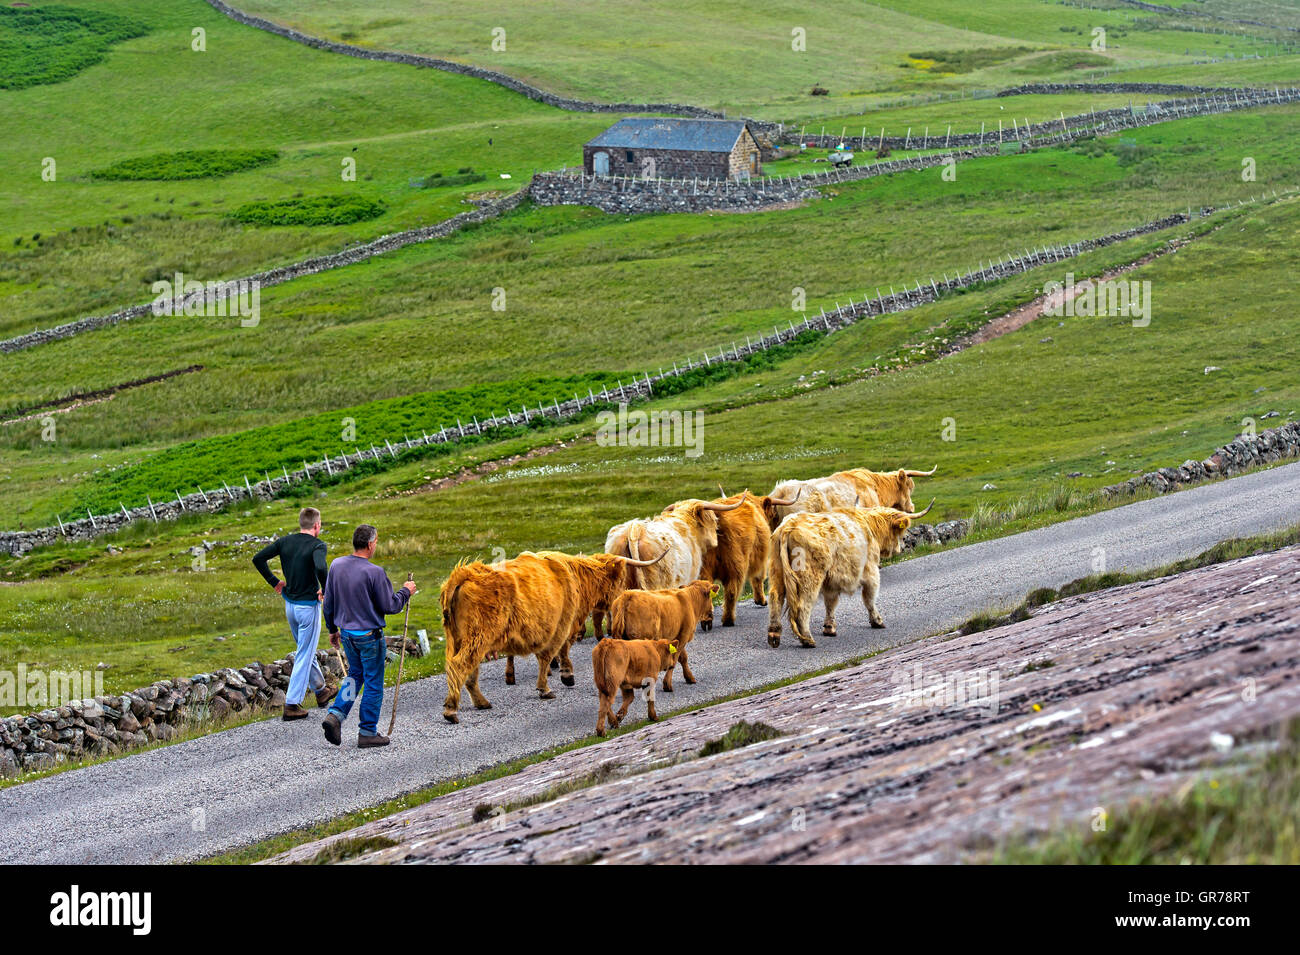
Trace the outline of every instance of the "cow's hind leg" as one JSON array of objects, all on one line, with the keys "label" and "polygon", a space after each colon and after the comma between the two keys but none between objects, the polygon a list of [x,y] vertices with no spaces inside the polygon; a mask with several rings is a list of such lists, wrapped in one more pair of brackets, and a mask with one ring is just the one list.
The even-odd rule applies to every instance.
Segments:
[{"label": "cow's hind leg", "polygon": [[769,608],[769,617],[768,638],[769,646],[774,648],[779,647],[782,630],[781,615],[782,606],[784,602],[784,594],[779,577],[773,575],[770,592],[768,596]]},{"label": "cow's hind leg", "polygon": [[508,685],[515,685],[516,680],[515,673],[515,659],[513,655],[508,655],[505,670],[505,683]]},{"label": "cow's hind leg", "polygon": [[688,684],[695,684],[696,680],[688,664],[688,654],[683,644],[678,657],[683,673],[683,677]]},{"label": "cow's hind leg", "polygon": [[549,676],[549,665],[551,657],[550,653],[540,652],[535,655],[538,662],[538,674],[537,687],[540,699],[554,699],[554,693],[549,688],[548,678]]},{"label": "cow's hind leg", "polygon": [[879,592],[880,580],[879,567],[869,564],[864,573],[862,587],[862,593],[863,601],[868,611],[872,628],[881,628],[885,626],[883,619],[877,608],[876,601]]},{"label": "cow's hind leg", "polygon": [[736,606],[744,583],[743,579],[727,580],[724,586],[724,595],[722,619],[722,626],[727,627],[735,625]]},{"label": "cow's hind leg", "polygon": [[622,689],[622,704],[618,712],[612,717],[612,724],[615,728],[620,724],[626,715],[635,696],[634,691],[631,687],[625,686]]},{"label": "cow's hind leg", "polygon": [[570,687],[575,686],[574,670],[572,661],[570,657],[570,648],[574,638],[569,638],[562,646],[559,653],[558,658],[560,666],[560,675],[561,681],[565,686]]},{"label": "cow's hind leg", "polygon": [[809,593],[813,595],[803,594],[803,598],[798,605],[792,603],[789,607],[788,614],[792,628],[802,645],[808,647],[815,647],[816,643],[811,633],[810,624],[812,605],[815,598],[816,588],[809,588]]},{"label": "cow's hind leg", "polygon": [[596,735],[603,737],[606,731],[606,721],[608,717],[611,724],[615,727],[618,725],[617,720],[613,718],[612,711],[612,694],[607,696],[605,693],[598,693],[598,715],[596,727]]},{"label": "cow's hind leg", "polygon": [[653,678],[648,681],[646,688],[647,700],[648,719],[653,722],[658,720],[655,705],[655,686],[656,682]]},{"label": "cow's hind leg", "polygon": [[839,592],[833,592],[828,589],[823,592],[823,598],[825,609],[825,618],[823,626],[823,636],[833,636],[837,634],[835,618],[835,610],[840,596]]},{"label": "cow's hind leg", "polygon": [[473,659],[472,651],[467,648],[454,654],[445,661],[445,674],[448,688],[448,692],[444,702],[444,717],[448,722],[455,723],[459,722],[457,713],[462,689],[468,681],[469,674],[476,674],[481,661]]},{"label": "cow's hind leg", "polygon": [[765,606],[767,602],[764,592],[765,573],[761,571],[750,578],[750,584],[755,605],[760,606]]},{"label": "cow's hind leg", "polygon": [[479,667],[476,666],[465,683],[465,688],[469,693],[476,709],[491,709],[492,705],[482,692],[479,686]]}]

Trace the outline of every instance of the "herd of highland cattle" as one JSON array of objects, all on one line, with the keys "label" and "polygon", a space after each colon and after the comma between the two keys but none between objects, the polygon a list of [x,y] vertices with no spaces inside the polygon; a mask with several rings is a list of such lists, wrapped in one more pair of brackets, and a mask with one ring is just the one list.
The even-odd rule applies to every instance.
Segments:
[{"label": "herd of highland cattle", "polygon": [[[674,502],[653,518],[631,520],[609,529],[603,554],[573,556],[553,551],[530,552],[496,563],[460,562],[442,584],[440,599],[446,643],[444,718],[456,724],[461,694],[467,690],[476,709],[491,708],[478,683],[483,660],[507,655],[506,683],[515,683],[514,656],[534,655],[538,663],[537,689],[542,699],[554,698],[548,683],[550,667],[558,665],[563,685],[574,686],[570,646],[585,635],[589,616],[597,642],[593,652],[594,681],[600,698],[596,733],[604,736],[606,720],[616,728],[625,716],[637,688],[647,687],[648,716],[655,720],[654,689],[661,672],[666,693],[679,663],[686,683],[696,683],[687,652],[697,625],[712,629],[715,595],[722,594],[722,626],[734,626],[737,602],[747,583],[758,606],[770,605],[768,645],[779,647],[784,611],[802,646],[816,646],[809,620],[819,594],[826,608],[822,635],[836,635],[835,609],[841,595],[860,590],[872,627],[885,626],[876,604],[881,559],[900,553],[910,522],[930,511],[913,512],[914,478],[936,473],[902,469],[883,473],[857,468],[810,480],[782,482],[762,498],[746,492],[713,500],[688,499]],[[616,691],[622,691],[622,706],[616,714],[611,709]]]}]

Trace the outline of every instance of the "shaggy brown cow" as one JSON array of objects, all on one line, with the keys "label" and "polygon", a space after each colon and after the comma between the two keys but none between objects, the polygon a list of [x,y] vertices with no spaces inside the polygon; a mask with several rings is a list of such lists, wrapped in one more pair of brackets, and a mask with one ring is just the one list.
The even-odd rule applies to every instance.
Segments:
[{"label": "shaggy brown cow", "polygon": [[[648,714],[650,721],[657,721],[654,698],[655,683],[660,672],[673,672],[677,658],[677,648],[670,640],[624,640],[606,639],[598,642],[593,649],[593,676],[599,699],[596,735],[605,736],[606,717],[615,729],[626,715],[638,687],[646,687]],[[614,693],[622,689],[622,704],[617,714],[612,713]]]},{"label": "shaggy brown cow", "polygon": [[608,605],[628,584],[630,565],[649,566],[653,561],[638,562],[612,555],[570,556],[549,552],[545,555],[525,553],[511,560],[489,565],[478,562],[458,564],[442,585],[440,597],[446,641],[445,667],[448,689],[443,716],[450,722],[458,722],[457,712],[462,689],[468,690],[477,709],[491,708],[478,686],[479,666],[487,656],[499,653],[536,655],[539,668],[537,687],[542,699],[554,698],[547,682],[551,658],[560,655],[562,676],[572,686],[572,665],[566,649],[578,626],[599,602]]},{"label": "shaggy brown cow", "polygon": [[893,508],[907,512],[913,512],[912,493],[915,487],[914,477],[935,475],[937,466],[929,471],[902,469],[892,472],[876,472],[861,467],[833,473],[830,478],[847,482],[859,496],[864,507],[876,506]]},{"label": "shaggy brown cow", "polygon": [[782,607],[786,609],[793,631],[804,646],[815,647],[809,623],[813,602],[821,593],[826,612],[822,635],[836,635],[834,612],[841,594],[860,589],[873,628],[885,626],[875,604],[880,582],[879,567],[881,559],[901,552],[903,537],[912,520],[927,514],[934,501],[923,512],[913,513],[885,507],[870,507],[793,515],[784,520],[773,535],[769,574],[771,579],[769,645],[776,648],[780,644]]},{"label": "shaggy brown cow", "polygon": [[791,513],[821,512],[852,507],[856,498],[864,506],[886,506],[909,512],[913,510],[911,495],[915,485],[913,477],[934,475],[938,467],[927,472],[907,469],[888,472],[877,472],[859,468],[836,472],[830,476],[803,481],[784,481],[777,484],[770,495],[787,498],[803,491],[797,503],[775,507],[775,514],[778,523]]},{"label": "shaggy brown cow", "polygon": [[[689,666],[686,648],[693,638],[697,622],[707,629],[712,629],[714,610],[712,598],[718,588],[705,578],[678,589],[648,591],[628,589],[613,601],[610,616],[610,637],[617,639],[670,639],[678,648],[678,657],[686,682],[693,685],[696,681]],[[665,674],[663,686],[664,692],[673,692],[672,681],[673,669]]]},{"label": "shaggy brown cow", "polygon": [[[634,571],[634,586],[643,589],[667,589],[680,587],[700,578],[705,556],[718,545],[719,516],[741,507],[742,501],[728,504],[692,499],[673,503],[655,518],[625,522],[610,529],[605,544],[605,552],[635,559],[662,558],[662,562],[652,568]],[[602,613],[599,609],[592,617],[597,638],[602,636]]]}]

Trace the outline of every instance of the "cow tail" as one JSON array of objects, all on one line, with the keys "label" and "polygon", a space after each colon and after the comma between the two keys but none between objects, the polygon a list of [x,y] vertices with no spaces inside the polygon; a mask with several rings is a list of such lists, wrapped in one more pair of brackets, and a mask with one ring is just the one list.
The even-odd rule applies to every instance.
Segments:
[{"label": "cow tail", "polygon": [[618,597],[613,603],[609,613],[609,636],[616,639],[626,639],[626,601]]},{"label": "cow tail", "polygon": [[[642,533],[642,528],[639,522],[633,524],[629,530],[628,539],[629,554],[633,560],[640,560],[640,541]],[[632,581],[634,589],[644,589],[641,574],[641,568],[633,566],[632,571]]]},{"label": "cow tail", "polygon": [[608,687],[605,663],[605,658],[612,645],[611,641],[607,640],[597,641],[592,653],[593,665],[593,676],[596,689],[603,696],[610,696],[614,691]]},{"label": "cow tail", "polygon": [[798,604],[800,599],[798,574],[793,569],[790,558],[790,544],[789,533],[782,535],[778,546],[782,573],[785,601],[785,612],[792,617],[792,608]]},{"label": "cow tail", "polygon": [[455,624],[456,602],[462,582],[458,582],[446,599],[444,610],[444,623],[445,645],[444,659],[449,660],[455,653]]}]

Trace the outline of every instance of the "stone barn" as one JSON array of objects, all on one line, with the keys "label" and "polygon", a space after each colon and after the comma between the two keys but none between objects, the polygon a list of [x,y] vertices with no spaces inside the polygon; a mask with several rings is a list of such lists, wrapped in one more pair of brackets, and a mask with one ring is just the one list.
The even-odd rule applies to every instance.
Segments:
[{"label": "stone barn", "polygon": [[586,173],[598,176],[625,176],[643,178],[743,179],[761,174],[760,147],[745,121],[708,119],[658,119],[624,118],[584,146],[584,168]]}]

